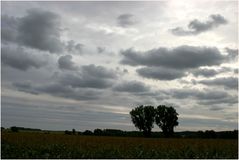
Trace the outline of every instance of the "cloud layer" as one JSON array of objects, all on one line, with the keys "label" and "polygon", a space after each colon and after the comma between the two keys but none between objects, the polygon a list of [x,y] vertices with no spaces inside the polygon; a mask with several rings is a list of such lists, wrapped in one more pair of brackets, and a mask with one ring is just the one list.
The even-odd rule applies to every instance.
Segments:
[{"label": "cloud layer", "polygon": [[208,20],[204,22],[199,21],[198,19],[193,19],[195,20],[190,21],[187,27],[188,27],[188,29],[184,29],[181,27],[177,27],[173,29],[171,29],[171,32],[175,35],[179,36],[196,35],[213,29],[221,25],[224,25],[228,23],[228,22],[224,17],[219,14],[212,14],[214,15],[210,15]]},{"label": "cloud layer", "polygon": [[209,47],[205,47],[185,46],[178,46],[180,47],[172,48],[162,48],[154,49],[143,52],[136,51],[132,49],[125,50],[121,52],[123,56],[121,63],[133,66],[159,66],[172,68],[181,69],[196,68],[202,66],[208,66],[219,65],[228,60],[227,56],[222,55],[218,49],[214,47],[213,48]]},{"label": "cloud layer", "polygon": [[117,85],[113,88],[114,91],[123,92],[134,92],[138,93],[142,92],[146,92],[150,90],[150,87],[145,85],[144,83],[136,81],[126,81],[124,82],[123,82]]},{"label": "cloud layer", "polygon": [[123,27],[127,27],[137,24],[137,21],[134,15],[130,14],[121,14],[123,15],[119,15],[117,18],[117,22],[119,26]]},{"label": "cloud layer", "polygon": [[17,47],[11,48],[6,46],[2,46],[1,53],[1,62],[5,65],[12,67],[16,69],[25,71],[31,68],[35,68],[37,69],[47,64],[47,60],[42,57],[26,52],[23,48]]},{"label": "cloud layer", "polygon": [[207,89],[200,90],[196,89],[171,89],[168,94],[172,95],[172,97],[179,99],[186,99],[191,98],[197,100],[197,103],[203,105],[213,105],[226,104],[230,105],[235,104],[239,103],[238,102],[237,96],[226,93],[228,92],[217,90],[216,88],[215,90]]},{"label": "cloud layer", "polygon": [[185,75],[186,77],[186,74],[184,70],[179,70],[171,68],[157,67],[142,67],[144,68],[137,69],[136,72],[141,76],[147,78],[162,80],[172,80],[184,77]]},{"label": "cloud layer", "polygon": [[233,89],[238,90],[238,78],[234,77],[220,77],[222,78],[218,78],[203,80],[199,81],[199,83],[210,86],[222,86],[228,89]]},{"label": "cloud layer", "polygon": [[61,56],[58,60],[58,65],[60,69],[65,70],[77,70],[78,68],[74,63],[73,61],[72,63],[72,55],[64,55],[66,56]]},{"label": "cloud layer", "polygon": [[2,27],[1,31],[2,35],[2,39],[4,43],[14,43],[18,45],[49,52],[50,53],[61,54],[66,51],[73,53],[81,54],[82,50],[83,44],[75,42],[74,40],[64,41],[61,39],[64,30],[61,23],[61,17],[57,14],[53,12],[37,8],[33,8],[35,9],[30,9],[26,11],[26,15],[22,17],[15,17],[6,15],[2,15]]}]

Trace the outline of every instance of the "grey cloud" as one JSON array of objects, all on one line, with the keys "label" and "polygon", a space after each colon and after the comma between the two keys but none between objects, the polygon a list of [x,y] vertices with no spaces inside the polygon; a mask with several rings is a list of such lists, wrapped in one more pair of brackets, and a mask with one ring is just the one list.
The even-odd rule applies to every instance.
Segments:
[{"label": "grey cloud", "polygon": [[36,88],[36,89],[42,93],[50,94],[50,95],[67,98],[69,99],[82,100],[91,100],[98,99],[102,94],[99,90],[84,88],[74,88],[70,86],[65,86],[61,84],[57,83],[54,84],[43,86]]},{"label": "grey cloud", "polygon": [[36,8],[34,9],[27,10],[27,14],[25,16],[17,18],[15,17],[11,17],[7,15],[2,15],[2,22],[1,27],[2,39],[4,43],[10,42],[14,43],[28,47],[45,51],[49,51],[51,53],[61,53],[64,49],[71,50],[76,50],[80,51],[82,46],[81,44],[77,43],[71,43],[75,41],[69,41],[67,45],[60,39],[62,30],[60,20],[60,16],[54,13],[49,11],[45,11],[41,9]]},{"label": "grey cloud", "polygon": [[99,53],[101,53],[105,51],[105,48],[103,47],[97,47],[98,54]]},{"label": "grey cloud", "polygon": [[198,102],[198,104],[203,105],[211,105],[218,104],[216,105],[221,104],[226,104],[230,105],[230,106],[238,103],[238,99],[237,96],[225,96],[225,97],[218,99],[213,99],[201,101]]},{"label": "grey cloud", "polygon": [[217,70],[213,69],[206,69],[199,68],[199,69],[194,70],[193,69],[192,74],[197,77],[199,76],[210,77],[217,75],[219,72]]},{"label": "grey cloud", "polygon": [[114,91],[125,92],[146,92],[150,90],[150,87],[146,86],[144,83],[137,81],[124,81],[126,82],[122,82],[121,84],[116,85],[113,89]]},{"label": "grey cloud", "polygon": [[54,96],[77,100],[94,100],[99,98],[102,94],[100,91],[92,89],[80,88],[82,89],[77,88],[73,88],[69,86],[65,86],[61,84],[57,83],[53,83],[45,85],[35,85],[35,87],[32,83],[28,82],[24,82],[20,83],[13,83],[13,86],[17,88],[20,91],[33,94],[46,94]]},{"label": "grey cloud", "polygon": [[85,66],[83,66],[80,68],[80,72],[73,73],[69,73],[63,74],[60,78],[60,83],[64,85],[68,85],[73,87],[84,88],[97,88],[101,89],[110,87],[111,85],[112,87],[113,82],[117,77],[113,70],[109,70],[101,66],[89,65]]},{"label": "grey cloud", "polygon": [[125,73],[129,73],[127,69],[123,69],[124,74]]},{"label": "grey cloud", "polygon": [[110,87],[113,84],[111,80],[101,78],[93,76],[88,77],[87,75],[83,75],[71,74],[66,74],[60,78],[60,83],[62,83],[64,85],[68,85],[73,87],[82,88],[97,88],[101,89]]},{"label": "grey cloud", "polygon": [[216,78],[208,80],[202,80],[197,82],[205,85],[214,86],[223,86],[225,88],[229,89],[233,89],[238,90],[238,78],[236,77],[224,77],[220,78]]},{"label": "grey cloud", "polygon": [[19,34],[18,41],[23,44],[30,47],[35,48],[53,53],[57,53],[62,52],[63,48],[62,49],[63,44],[60,39],[60,34],[61,30],[60,25],[60,17],[56,14],[48,11],[44,11],[37,9],[32,9],[27,11],[27,15],[19,19]]},{"label": "grey cloud", "polygon": [[130,14],[123,14],[117,17],[117,22],[119,26],[124,27],[128,27],[137,23],[137,20],[136,20],[134,15]]},{"label": "grey cloud", "polygon": [[14,17],[11,17],[7,15],[2,15],[1,18],[1,38],[2,42],[6,43],[7,42],[15,42],[17,38],[18,34],[18,19]]},{"label": "grey cloud", "polygon": [[225,49],[228,54],[229,59],[233,59],[231,60],[236,59],[237,61],[238,55],[238,49],[225,48]]},{"label": "grey cloud", "polygon": [[147,78],[149,78],[161,80],[172,80],[180,78],[186,75],[185,71],[183,70],[178,70],[169,68],[159,67],[145,67],[143,68],[137,69],[136,72],[141,76]]},{"label": "grey cloud", "polygon": [[219,65],[224,62],[228,60],[227,56],[222,55],[218,49],[214,47],[213,48],[209,47],[205,47],[185,46],[181,46],[174,48],[170,49],[166,48],[162,48],[154,49],[143,52],[136,51],[132,49],[121,51],[123,58],[121,61],[122,64],[125,64],[133,66],[137,66],[141,65],[148,66],[160,66],[178,69],[196,68],[202,66],[208,66]]},{"label": "grey cloud", "polygon": [[67,42],[66,48],[68,52],[79,54],[82,54],[82,49],[84,46],[84,45],[80,43],[77,43],[73,40],[71,40]]},{"label": "grey cloud", "polygon": [[60,69],[65,70],[77,70],[78,68],[74,63],[73,61],[72,63],[72,56],[70,55],[64,55],[66,56],[61,56],[58,60],[58,65]]},{"label": "grey cloud", "polygon": [[205,21],[207,22],[202,22],[196,19],[193,20],[189,22],[188,27],[186,30],[181,27],[177,27],[173,29],[171,29],[171,32],[175,35],[179,36],[196,35],[206,31],[211,30],[214,28],[219,27],[217,26],[223,25],[228,23],[226,19],[222,16],[219,14],[214,14],[209,16],[209,20]]},{"label": "grey cloud", "polygon": [[22,70],[25,71],[31,68],[39,68],[45,65],[48,62],[42,58],[33,54],[29,54],[28,52],[24,51],[24,49],[19,47],[16,47],[2,46],[1,51],[1,60],[3,64],[7,65],[16,69]]},{"label": "grey cloud", "polygon": [[237,97],[238,96],[231,95],[226,92],[217,90],[210,90],[206,89],[202,90],[194,89],[172,89],[169,91],[167,91],[171,96],[177,99],[183,99],[192,98],[199,101],[196,102],[199,104],[207,105],[216,104],[224,104],[222,103],[229,104],[235,104],[238,102]]},{"label": "grey cloud", "polygon": [[60,72],[53,77],[52,83],[44,83],[42,84],[38,83],[34,84],[33,82],[13,83],[13,85],[18,89],[16,90],[32,94],[46,94],[58,97],[62,97],[70,99],[81,100],[94,100],[99,98],[104,95],[105,91],[104,89],[111,87],[113,85],[113,81],[116,80],[117,76],[114,71],[105,68],[101,66],[87,65],[88,66],[83,66],[76,71],[72,72],[68,71],[69,70],[64,70],[64,72]]},{"label": "grey cloud", "polygon": [[234,69],[234,74],[238,74],[238,69]]},{"label": "grey cloud", "polygon": [[122,76],[129,73],[129,71],[128,70],[124,68],[116,67],[115,69],[117,74],[121,75]]},{"label": "grey cloud", "polygon": [[226,109],[224,107],[214,106],[210,106],[210,110],[214,111],[218,111]]},{"label": "grey cloud", "polygon": [[193,35],[192,32],[188,31],[186,31],[181,27],[176,27],[176,28],[169,30],[175,35],[180,36]]},{"label": "grey cloud", "polygon": [[218,74],[226,72],[231,72],[234,70],[231,68],[227,67],[223,67],[219,69],[213,69],[201,68],[195,69],[191,71],[192,74],[197,77],[199,76],[208,77],[212,77]]},{"label": "grey cloud", "polygon": [[[96,48],[96,53],[103,55],[110,56],[115,56],[115,53],[112,51],[107,49],[107,48],[103,46],[99,46],[97,47]],[[107,63],[109,63],[108,61]]]},{"label": "grey cloud", "polygon": [[18,90],[19,91],[20,91],[32,94],[38,95],[39,93],[39,92],[33,89],[31,82],[22,82],[20,83],[16,82],[12,84],[14,85],[12,86],[15,86]]},{"label": "grey cloud", "polygon": [[97,66],[93,64],[89,65],[82,66],[82,73],[88,76],[100,77],[103,78],[114,79],[118,76],[113,72],[115,71],[106,68],[102,66]]},{"label": "grey cloud", "polygon": [[214,15],[210,15],[210,17],[213,21],[214,23],[211,25],[217,26],[221,24],[227,24],[228,22],[224,17],[219,14],[212,14]]}]

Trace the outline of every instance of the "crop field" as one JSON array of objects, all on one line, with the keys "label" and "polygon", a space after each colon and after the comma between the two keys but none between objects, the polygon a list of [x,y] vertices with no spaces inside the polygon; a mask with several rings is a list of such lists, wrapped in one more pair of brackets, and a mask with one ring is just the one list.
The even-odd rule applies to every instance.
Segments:
[{"label": "crop field", "polygon": [[122,137],[92,136],[71,135],[57,134],[29,133],[31,132],[21,133],[5,133],[3,132],[1,136],[1,158],[27,158],[31,159],[36,158],[42,159],[43,158],[72,158],[70,159],[79,158],[154,158],[205,158],[233,158],[238,159],[238,140],[214,139],[193,139],[173,138],[169,139],[163,138],[144,138]]}]

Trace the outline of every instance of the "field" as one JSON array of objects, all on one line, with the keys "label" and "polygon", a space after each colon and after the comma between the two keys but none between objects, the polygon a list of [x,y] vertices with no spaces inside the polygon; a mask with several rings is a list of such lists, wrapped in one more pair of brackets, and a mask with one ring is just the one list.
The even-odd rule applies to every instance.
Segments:
[{"label": "field", "polygon": [[28,132],[24,133],[9,133],[3,132],[1,136],[1,158],[27,158],[31,159],[36,158],[42,159],[43,158],[72,158],[70,159],[79,158],[154,158],[205,158],[233,158],[238,159],[238,140],[210,139],[186,139],[180,138],[176,139],[150,138],[115,137],[70,135],[56,134],[32,133]]}]

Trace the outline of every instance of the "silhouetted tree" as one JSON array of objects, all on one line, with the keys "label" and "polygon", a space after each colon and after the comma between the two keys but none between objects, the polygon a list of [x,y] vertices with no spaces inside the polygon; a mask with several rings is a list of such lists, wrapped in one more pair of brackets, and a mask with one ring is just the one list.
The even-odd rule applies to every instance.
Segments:
[{"label": "silhouetted tree", "polygon": [[135,127],[139,129],[141,131],[143,131],[144,136],[149,137],[147,136],[151,136],[151,131],[153,127],[155,112],[155,110],[153,106],[146,106],[140,105],[142,106],[137,107],[130,112],[131,117],[133,124],[134,122]]},{"label": "silhouetted tree", "polygon": [[202,131],[197,131],[197,137],[202,138],[204,137],[204,132]]},{"label": "silhouetted tree", "polygon": [[124,134],[125,133],[121,130],[115,129],[104,129],[103,131],[103,135],[110,136],[119,136],[119,135],[123,136]]},{"label": "silhouetted tree", "polygon": [[71,135],[71,132],[67,130],[65,130],[65,134],[70,135]]},{"label": "silhouetted tree", "polygon": [[216,138],[217,136],[215,131],[213,130],[206,130],[204,134],[206,138]]},{"label": "silhouetted tree", "polygon": [[174,131],[174,127],[178,125],[179,124],[177,120],[178,120],[178,114],[174,108],[172,107],[168,107],[164,105],[160,105],[156,108],[156,112],[155,119],[156,123],[162,130],[165,136],[168,137],[172,135]]},{"label": "silhouetted tree", "polygon": [[10,128],[12,132],[18,132],[18,127],[14,126]]},{"label": "silhouetted tree", "polygon": [[86,130],[81,134],[86,135],[93,135],[92,131],[88,130]]},{"label": "silhouetted tree", "polygon": [[76,133],[75,129],[72,129],[72,134],[75,135]]},{"label": "silhouetted tree", "polygon": [[94,130],[94,135],[102,135],[103,131],[102,130],[97,128],[97,129]]}]

